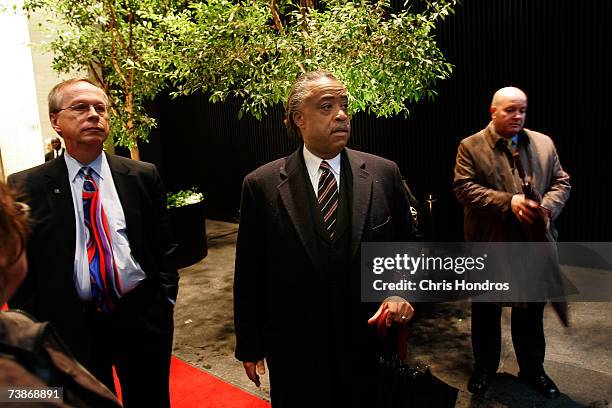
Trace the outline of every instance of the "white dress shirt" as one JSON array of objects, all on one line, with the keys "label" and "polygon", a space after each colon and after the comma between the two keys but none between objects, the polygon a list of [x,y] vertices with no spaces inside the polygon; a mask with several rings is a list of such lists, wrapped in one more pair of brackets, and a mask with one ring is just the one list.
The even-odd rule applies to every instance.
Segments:
[{"label": "white dress shirt", "polygon": [[[320,165],[324,160],[310,152],[304,144],[303,154],[308,173],[316,196],[318,199],[318,185],[320,176],[322,172]],[[341,163],[341,155],[340,153],[332,159],[325,160],[330,166],[339,190]]]},{"label": "white dress shirt", "polygon": [[110,231],[113,254],[120,280],[122,296],[136,287],[146,276],[142,269],[131,253],[130,246],[126,231],[127,227],[125,217],[105,154],[101,153],[95,160],[87,165],[81,164],[66,151],[64,156],[68,169],[69,180],[71,188],[76,224],[76,239],[74,269],[74,279],[77,292],[82,300],[87,301],[92,300],[90,282],[89,263],[87,255],[85,226],[84,222],[82,192],[84,181],[84,175],[79,170],[84,167],[92,168],[92,176],[97,185],[100,199],[106,215]]}]

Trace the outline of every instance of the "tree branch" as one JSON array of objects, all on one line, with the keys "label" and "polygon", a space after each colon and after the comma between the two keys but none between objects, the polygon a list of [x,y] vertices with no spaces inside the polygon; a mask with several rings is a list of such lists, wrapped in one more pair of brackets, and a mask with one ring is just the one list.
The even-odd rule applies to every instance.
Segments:
[{"label": "tree branch", "polygon": [[284,28],[281,21],[280,16],[279,16],[275,0],[271,0],[270,5],[271,12],[273,17],[276,28],[278,29],[281,34],[284,34]]},{"label": "tree branch", "polygon": [[385,10],[384,8],[385,0],[379,0],[376,5],[374,9],[374,11],[378,13],[381,18],[385,16]]},{"label": "tree branch", "polygon": [[308,5],[312,3],[311,0],[300,0],[300,4],[299,6],[300,12],[302,19],[302,33],[303,31],[305,38],[309,37],[308,32],[307,19],[306,14],[307,16],[307,10],[309,9]]},{"label": "tree branch", "polygon": [[133,12],[128,15],[128,25],[129,39],[128,43],[127,52],[128,57],[132,58],[133,61],[137,61],[138,55],[135,55],[133,51],[133,32],[134,16]]},{"label": "tree branch", "polygon": [[98,73],[95,66],[94,67],[93,63],[89,63],[89,68],[90,70],[93,74],[96,80],[104,90],[107,95],[108,95],[108,86],[107,84]]},{"label": "tree branch", "polygon": [[[114,0],[110,0],[109,2],[108,0],[108,7],[110,20],[111,24],[111,28],[118,27],[116,28],[117,32],[117,38],[121,48],[127,55],[128,53],[128,48],[125,43],[119,31],[114,6],[110,3]],[[111,29],[111,34],[112,36],[113,32]]]},{"label": "tree branch", "polygon": [[[111,60],[114,67],[120,77],[127,86],[128,82],[117,60],[117,53],[115,41],[115,23],[116,23],[113,10],[112,5],[109,4],[109,17],[110,15],[109,24],[109,31],[111,38]],[[119,41],[122,43],[122,40]]]},{"label": "tree branch", "polygon": [[307,72],[305,68],[301,62],[297,61],[296,62],[296,63],[302,72],[302,73],[306,73]]},{"label": "tree branch", "polygon": [[[128,28],[129,26],[128,34],[129,32],[127,55],[128,58],[132,59],[133,63],[136,63],[138,56],[134,55],[133,48],[133,23],[134,25],[133,13],[130,13],[128,17]],[[129,82],[129,89],[128,96],[131,99],[130,95],[132,91],[134,82],[134,75],[135,67],[131,66],[128,70]]]}]

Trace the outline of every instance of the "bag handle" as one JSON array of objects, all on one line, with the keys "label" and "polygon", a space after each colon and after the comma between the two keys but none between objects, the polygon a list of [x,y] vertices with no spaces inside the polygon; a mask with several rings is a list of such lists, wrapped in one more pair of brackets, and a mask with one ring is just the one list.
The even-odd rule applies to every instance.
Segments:
[{"label": "bag handle", "polygon": [[[397,337],[397,349],[398,355],[400,360],[406,360],[407,356],[407,350],[408,328],[406,324],[401,324],[403,325],[399,325]],[[387,317],[389,313],[389,309],[385,309],[378,317],[376,323],[376,330],[378,337],[383,338],[388,337],[386,322]]]}]

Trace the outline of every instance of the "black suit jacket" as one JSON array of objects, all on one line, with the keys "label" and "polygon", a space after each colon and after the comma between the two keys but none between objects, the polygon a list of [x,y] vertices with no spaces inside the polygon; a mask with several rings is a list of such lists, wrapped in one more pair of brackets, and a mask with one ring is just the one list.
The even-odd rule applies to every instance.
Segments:
[{"label": "black suit jacket", "polygon": [[[45,154],[45,162],[48,161],[52,160],[56,157],[54,157],[54,152],[52,149],[51,151]],[[65,150],[66,149],[62,148],[59,150],[62,158],[63,154],[64,155]]]},{"label": "black suit jacket", "polygon": [[[72,198],[65,159],[48,161],[41,165],[9,176],[8,182],[25,195],[26,202],[30,205],[33,228],[27,250],[29,269],[27,277],[11,301],[11,307],[25,310],[40,320],[52,322],[63,339],[81,362],[89,361],[90,344],[85,325],[82,303],[76,291],[74,279],[75,233],[76,224]],[[145,272],[147,281],[159,287],[165,296],[175,299],[178,291],[178,272],[168,257],[174,247],[170,240],[166,211],[166,195],[159,175],[154,165],[107,154],[107,159],[126,219],[128,237],[132,254]]]},{"label": "black suit jacket", "polygon": [[[279,365],[292,371],[280,374],[286,378],[301,378],[304,371],[324,382],[329,368],[326,359],[336,358],[336,351],[327,344],[327,336],[330,302],[325,295],[329,289],[329,274],[318,251],[316,229],[309,206],[312,189],[302,155],[301,147],[294,154],[267,164],[246,176],[243,184],[240,222],[236,252],[234,292],[236,339],[236,357],[243,361],[255,361],[265,357],[274,359],[271,376]],[[349,165],[352,176],[352,202],[350,208],[350,282],[346,282],[346,286],[358,290],[360,279],[360,243],[366,241],[407,241],[413,239],[414,229],[407,197],[397,165],[390,161],[367,153],[346,149],[342,154],[342,167]],[[375,311],[377,305],[370,305],[364,313],[359,301],[359,293],[352,292],[352,313],[341,324],[352,324],[367,330],[368,313]],[[351,338],[347,347],[355,349],[362,338]],[[295,398],[304,397],[303,392]]]}]

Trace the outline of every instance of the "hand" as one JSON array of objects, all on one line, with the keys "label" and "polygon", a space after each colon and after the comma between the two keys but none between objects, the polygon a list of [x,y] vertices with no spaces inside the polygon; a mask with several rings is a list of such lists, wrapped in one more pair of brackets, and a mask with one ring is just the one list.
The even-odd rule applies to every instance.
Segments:
[{"label": "hand", "polygon": [[368,320],[368,324],[372,325],[375,324],[379,316],[386,310],[388,310],[388,312],[385,323],[388,328],[394,321],[400,324],[405,324],[414,316],[414,309],[411,304],[404,299],[398,296],[391,296],[383,301],[375,314]]},{"label": "hand", "polygon": [[248,377],[259,389],[260,383],[259,375],[265,375],[265,367],[264,360],[259,360],[255,362],[243,362],[243,366]]},{"label": "hand", "polygon": [[521,222],[525,222],[531,225],[540,215],[539,204],[532,200],[525,198],[524,194],[517,194],[512,197],[511,204],[511,209],[517,219]]}]

